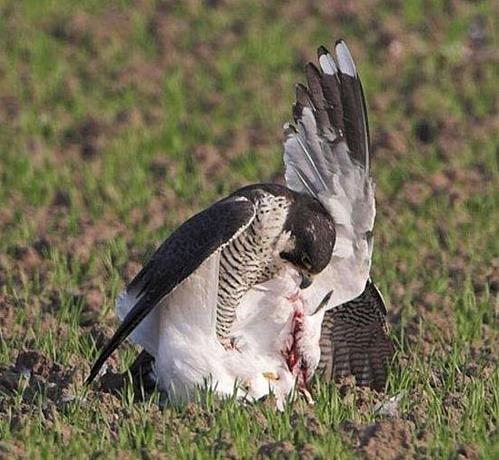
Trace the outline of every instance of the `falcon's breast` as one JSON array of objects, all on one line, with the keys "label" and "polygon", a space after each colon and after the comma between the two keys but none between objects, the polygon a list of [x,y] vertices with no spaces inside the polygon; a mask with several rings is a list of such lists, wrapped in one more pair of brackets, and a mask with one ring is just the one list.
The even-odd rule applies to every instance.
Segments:
[{"label": "falcon's breast", "polygon": [[217,335],[224,345],[230,345],[229,341],[230,331],[236,315],[236,309],[245,293],[253,286],[264,282],[270,279],[281,269],[283,261],[279,256],[279,246],[287,244],[287,235],[283,234],[283,229],[291,202],[288,196],[282,195],[277,195],[261,190],[255,196],[255,217],[250,226],[221,251],[220,263],[216,329]]}]

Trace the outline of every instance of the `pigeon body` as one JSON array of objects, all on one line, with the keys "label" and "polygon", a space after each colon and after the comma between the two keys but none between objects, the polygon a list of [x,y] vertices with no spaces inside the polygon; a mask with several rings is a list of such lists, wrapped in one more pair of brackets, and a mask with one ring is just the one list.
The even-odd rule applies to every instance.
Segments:
[{"label": "pigeon body", "polygon": [[[315,319],[314,331],[320,331],[323,309],[317,316],[309,315],[300,293],[301,275],[287,265],[273,278],[249,290],[241,299],[232,329],[237,349],[227,350],[220,342],[215,332],[218,275],[221,255],[217,253],[202,264],[200,268],[169,296],[160,303],[132,333],[132,340],[143,347],[154,360],[153,369],[147,368],[147,377],[156,381],[172,403],[178,403],[191,399],[197,388],[209,386],[222,396],[235,396],[251,401],[256,400],[272,392],[276,397],[278,407],[282,407],[293,391],[297,382],[303,379],[302,371],[308,363],[303,359],[294,363],[288,360],[289,353],[293,348],[298,351],[297,356],[301,356],[301,349],[308,349],[306,329]],[[118,300],[118,311],[120,318],[124,318],[137,301],[124,292]],[[318,337],[311,343],[314,350],[306,359],[310,359],[310,366],[316,367],[320,353]],[[302,331],[297,331],[294,320],[295,312],[306,318],[306,324]]]}]

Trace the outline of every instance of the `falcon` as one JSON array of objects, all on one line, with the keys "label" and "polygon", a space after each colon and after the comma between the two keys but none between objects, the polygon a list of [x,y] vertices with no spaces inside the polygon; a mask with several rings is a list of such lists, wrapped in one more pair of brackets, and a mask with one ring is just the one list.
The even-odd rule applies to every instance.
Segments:
[{"label": "falcon", "polygon": [[[306,65],[307,85],[297,85],[293,109],[294,123],[285,125],[284,157],[286,185],[254,184],[238,190],[188,220],[170,235],[117,300],[117,309],[122,323],[100,354],[86,382],[93,380],[110,354],[129,336],[144,349],[132,367],[133,371],[152,379],[174,400],[189,399],[198,386],[208,385],[219,393],[254,400],[273,392],[281,406],[297,387],[307,394],[306,385],[318,367],[326,378],[336,378],[349,372],[355,373],[366,352],[361,350],[362,359],[355,356],[355,367],[343,356],[353,348],[358,349],[349,327],[344,330],[351,342],[341,342],[341,321],[345,315],[329,314],[346,310],[355,325],[358,311],[379,307],[379,300],[370,301],[374,287],[369,277],[372,248],[372,231],[375,217],[374,184],[370,174],[369,135],[366,107],[361,84],[354,62],[345,42],[338,41],[333,56],[323,46],[318,49],[319,68],[312,64]],[[360,371],[366,382],[377,380],[365,371],[365,362]]]}]

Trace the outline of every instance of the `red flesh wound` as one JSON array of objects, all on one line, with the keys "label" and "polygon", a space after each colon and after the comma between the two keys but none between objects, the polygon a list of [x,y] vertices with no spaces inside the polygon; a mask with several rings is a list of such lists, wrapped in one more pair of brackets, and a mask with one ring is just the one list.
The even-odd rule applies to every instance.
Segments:
[{"label": "red flesh wound", "polygon": [[[291,336],[292,338],[291,345],[287,347],[284,353],[289,370],[298,377],[298,382],[299,386],[304,386],[307,380],[308,368],[301,355],[299,350],[298,343],[299,338],[303,331],[303,319],[304,313],[296,310],[293,314],[291,330]],[[297,366],[299,366],[298,372],[294,372]]]}]

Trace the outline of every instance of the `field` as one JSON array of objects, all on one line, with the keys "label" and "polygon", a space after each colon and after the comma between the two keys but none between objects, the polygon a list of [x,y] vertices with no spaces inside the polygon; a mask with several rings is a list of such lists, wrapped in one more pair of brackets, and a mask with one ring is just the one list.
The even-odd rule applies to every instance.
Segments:
[{"label": "field", "polygon": [[[499,458],[499,321],[499,223],[498,10],[491,1],[444,0],[391,2],[291,1],[268,4],[225,0],[203,2],[28,0],[2,0],[0,10],[0,458],[303,458],[451,458]],[[219,197],[246,183],[279,180],[282,169],[282,124],[290,119],[295,83],[304,80],[303,67],[321,43],[329,46],[341,36],[346,39],[357,61],[368,99],[378,203],[373,274],[387,301],[391,331],[397,350],[385,393],[356,388],[350,380],[337,385],[313,384],[314,407],[299,399],[277,414],[270,400],[243,407],[233,400],[220,401],[207,391],[187,407],[158,407],[158,394],[142,398],[129,387],[116,394],[98,387],[82,390],[82,382],[98,350],[117,325],[113,304],[116,296],[158,244],[181,222]],[[137,350],[127,344],[109,360],[109,376],[117,376],[134,358]]]}]

